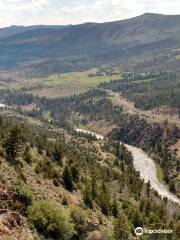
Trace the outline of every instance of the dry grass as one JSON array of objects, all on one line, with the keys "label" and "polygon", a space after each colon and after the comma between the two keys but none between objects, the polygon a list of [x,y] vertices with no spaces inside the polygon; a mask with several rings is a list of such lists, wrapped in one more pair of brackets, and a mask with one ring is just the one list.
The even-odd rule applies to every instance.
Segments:
[{"label": "dry grass", "polygon": [[118,79],[122,76],[115,75],[109,76],[103,75],[105,76],[97,76],[93,75],[96,71],[96,69],[90,69],[90,70],[82,72],[73,72],[61,74],[56,74],[48,76],[50,77],[38,78],[25,79],[23,78],[15,78],[10,81],[6,81],[4,85],[0,87],[6,87],[11,89],[15,89],[22,90],[28,93],[32,93],[33,95],[37,95],[43,97],[45,96],[49,98],[60,97],[71,96],[71,95],[83,93],[96,86],[103,82],[109,82],[109,81]]},{"label": "dry grass", "polygon": [[161,108],[161,111],[153,110],[145,111],[135,108],[134,103],[129,101],[123,97],[118,93],[116,93],[110,90],[107,90],[108,95],[109,93],[109,98],[110,98],[114,105],[118,105],[123,107],[124,110],[130,114],[137,114],[142,118],[146,119],[149,122],[160,123],[164,123],[167,119],[169,123],[170,124],[175,125],[179,127],[180,127],[180,120],[175,112],[174,116],[173,114],[172,116],[172,111],[168,110],[170,111],[163,112]]}]

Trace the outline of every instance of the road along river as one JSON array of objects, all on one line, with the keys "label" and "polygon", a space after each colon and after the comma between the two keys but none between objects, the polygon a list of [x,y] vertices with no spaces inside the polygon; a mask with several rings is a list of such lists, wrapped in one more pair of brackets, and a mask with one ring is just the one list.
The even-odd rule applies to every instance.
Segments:
[{"label": "road along river", "polygon": [[[137,171],[140,173],[140,177],[147,183],[149,181],[151,185],[152,188],[157,191],[159,195],[163,198],[165,197],[173,202],[178,203],[180,206],[180,199],[179,199],[174,195],[170,193],[166,186],[159,182],[159,181],[157,178],[157,172],[156,167],[154,162],[144,151],[139,148],[126,144],[124,144],[131,153],[133,157],[133,163],[136,170]],[[76,132],[80,132],[93,135],[94,137],[95,135],[97,139],[104,139],[104,136],[100,134],[96,134],[96,133],[81,129],[75,129]]]}]

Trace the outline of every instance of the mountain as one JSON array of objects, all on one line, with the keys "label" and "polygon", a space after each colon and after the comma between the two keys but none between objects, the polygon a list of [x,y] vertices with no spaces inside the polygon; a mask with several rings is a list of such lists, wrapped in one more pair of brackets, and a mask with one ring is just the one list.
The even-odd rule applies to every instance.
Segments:
[{"label": "mountain", "polygon": [[23,26],[11,25],[13,26],[2,28],[0,28],[0,39],[8,37],[13,35],[22,33],[26,31],[30,31],[39,29],[43,28],[60,29],[66,27],[66,26],[50,25],[43,25],[27,26]]},{"label": "mountain", "polygon": [[171,16],[147,13],[131,19],[106,23],[88,23],[77,25],[70,25],[66,27],[40,27],[34,26],[23,32],[14,34],[0,40],[0,51],[1,53],[0,62],[2,66],[12,66],[36,61],[57,61],[73,59],[85,58],[93,62],[94,59],[102,63],[106,61],[119,58],[127,55],[143,53],[149,51],[159,51],[159,49],[166,49],[175,48],[180,45],[180,16]]}]

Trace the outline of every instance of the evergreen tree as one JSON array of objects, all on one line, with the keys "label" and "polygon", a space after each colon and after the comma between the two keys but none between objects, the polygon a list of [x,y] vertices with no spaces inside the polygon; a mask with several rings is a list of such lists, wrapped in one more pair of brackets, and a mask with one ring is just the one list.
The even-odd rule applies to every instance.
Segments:
[{"label": "evergreen tree", "polygon": [[110,194],[107,187],[105,183],[103,182],[101,191],[99,192],[98,197],[98,203],[101,208],[102,213],[106,215],[107,217],[111,212],[111,199]]},{"label": "evergreen tree", "polygon": [[90,208],[92,209],[93,207],[93,205],[92,192],[90,187],[88,183],[85,188],[84,195],[83,197],[85,205]]},{"label": "evergreen tree", "polygon": [[169,189],[170,189],[171,192],[175,194],[176,193],[176,189],[174,180],[171,180]]},{"label": "evergreen tree", "polygon": [[150,190],[151,184],[150,186],[150,181],[148,181],[147,185],[145,186],[147,186],[146,190],[148,198],[150,195]]},{"label": "evergreen tree", "polygon": [[66,165],[63,172],[63,177],[64,185],[66,189],[72,192],[73,190],[73,179],[71,171],[67,165]]},{"label": "evergreen tree", "polygon": [[62,151],[61,146],[56,144],[54,147],[53,156],[54,160],[58,162],[60,162],[63,156],[63,155]]},{"label": "evergreen tree", "polygon": [[98,193],[97,192],[97,187],[98,189],[97,182],[95,176],[93,176],[91,184],[92,185],[91,189],[92,187],[92,196],[93,200],[97,197]]},{"label": "evergreen tree", "polygon": [[29,164],[32,162],[32,157],[31,152],[29,146],[25,146],[27,147],[25,148],[23,156],[25,161]]},{"label": "evergreen tree", "polygon": [[114,225],[114,236],[115,240],[126,240],[130,239],[130,226],[127,218],[125,214],[121,212],[120,212],[117,219],[115,220]]},{"label": "evergreen tree", "polygon": [[25,138],[23,134],[23,128],[20,126],[15,125],[10,131],[9,135],[6,140],[4,144],[5,150],[6,148],[6,153],[9,159],[12,160],[16,159],[18,155],[22,149],[23,146],[25,141]]},{"label": "evergreen tree", "polygon": [[77,166],[73,165],[75,166],[72,166],[70,170],[71,170],[72,175],[73,179],[73,181],[77,183],[79,180],[79,176],[80,174],[78,169]]},{"label": "evergreen tree", "polygon": [[117,199],[115,198],[112,205],[112,214],[115,216],[113,217],[118,217],[119,209],[119,207]]}]

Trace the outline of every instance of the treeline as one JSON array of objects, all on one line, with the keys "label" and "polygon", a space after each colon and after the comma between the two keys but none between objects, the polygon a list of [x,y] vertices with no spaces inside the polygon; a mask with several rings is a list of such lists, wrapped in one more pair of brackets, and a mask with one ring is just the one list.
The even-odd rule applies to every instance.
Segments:
[{"label": "treeline", "polygon": [[152,156],[160,165],[163,171],[163,180],[169,185],[170,191],[179,196],[180,190],[178,181],[179,167],[180,162],[176,155],[176,153],[170,150],[170,146],[174,144],[180,136],[180,130],[176,126],[172,127],[167,127],[168,123],[164,123],[164,125],[155,124],[151,124],[147,123],[144,119],[139,119],[139,116],[133,115],[126,120],[126,124],[122,123],[122,122],[118,124],[117,128],[113,129],[109,136],[115,140],[122,141],[129,144],[138,146],[143,149],[147,152],[152,155]]},{"label": "treeline", "polygon": [[[108,98],[107,100],[105,91],[99,89],[91,90],[83,94],[76,96],[60,98],[50,99],[44,97],[42,98],[32,96],[34,95],[22,93],[21,91],[0,90],[0,94],[2,101],[8,105],[13,106],[22,114],[37,118],[43,121],[43,114],[48,111],[50,116],[50,121],[53,125],[62,127],[67,128],[73,128],[74,125],[85,124],[90,121],[94,120],[105,119],[111,121],[113,115],[113,119],[117,118],[122,112],[122,109],[118,107],[114,107],[111,101]],[[20,106],[25,106],[33,103],[36,106],[30,111],[22,111]]]},{"label": "treeline", "polygon": [[168,73],[159,71],[161,72],[155,73],[143,73],[145,74],[139,73],[126,73],[122,75],[122,79],[118,81],[113,81],[110,83],[104,83],[99,86],[104,88],[111,89],[114,91],[119,92],[125,97],[134,102],[136,107],[144,110],[148,110],[153,108],[157,108],[165,105],[174,108],[176,108],[179,112],[180,108],[180,82],[176,79],[176,75],[172,73]]},{"label": "treeline", "polygon": [[[22,114],[36,118],[49,123],[54,126],[58,126],[70,130],[74,129],[74,126],[85,125],[93,121],[105,120],[117,126],[110,135],[113,139],[122,141],[130,144],[139,146],[146,151],[152,153],[156,153],[154,157],[163,169],[164,181],[169,185],[172,192],[179,194],[180,189],[179,188],[177,179],[177,175],[179,171],[179,161],[173,152],[168,148],[175,143],[180,136],[180,131],[176,126],[167,128],[166,124],[162,125],[156,124],[151,124],[135,115],[132,116],[125,113],[122,108],[113,105],[110,99],[107,98],[106,94],[103,90],[97,89],[95,90],[91,90],[81,95],[63,98],[59,98],[51,99],[35,97],[18,91],[1,90],[1,98],[6,104],[10,104],[17,106],[17,110]],[[34,109],[30,111],[22,111],[20,106],[34,103]],[[47,111],[49,115],[49,119],[43,117]],[[157,75],[149,75],[152,77],[157,77]]]},{"label": "treeline", "polygon": [[[37,230],[39,234],[47,238],[60,240],[77,239],[88,239],[89,234],[97,234],[108,240],[134,239],[135,235],[134,230],[137,226],[159,228],[159,224],[164,228],[173,229],[173,239],[179,239],[178,226],[177,222],[178,218],[174,211],[173,219],[168,215],[166,198],[163,202],[154,191],[150,191],[150,184],[144,184],[135,171],[133,167],[131,155],[124,146],[112,141],[102,141],[98,142],[94,140],[76,136],[60,141],[55,139],[49,143],[47,136],[31,130],[31,128],[17,122],[15,123],[8,119],[0,117],[0,139],[1,159],[3,159],[14,168],[14,175],[17,175],[17,182],[12,181],[13,197],[13,201],[8,202],[4,201],[0,202],[1,207],[9,208],[21,213]],[[42,181],[47,179],[52,182],[55,188],[61,195],[61,199],[57,201],[54,197],[46,195],[42,195],[38,189],[39,185],[32,183],[31,175]],[[67,196],[77,196],[76,193],[80,194],[81,202],[72,206]],[[94,146],[100,144],[100,150],[112,157],[105,159],[99,156],[99,152]],[[7,167],[3,169],[7,178]],[[148,234],[145,239],[153,239]],[[94,240],[97,235],[92,235]],[[167,235],[163,239],[169,239]],[[66,191],[69,194],[63,195]],[[28,167],[28,174],[26,170]]]}]

